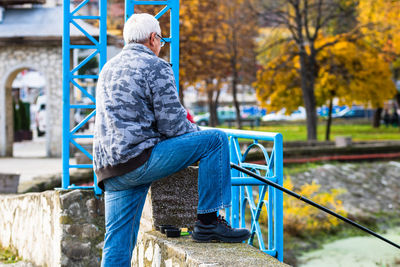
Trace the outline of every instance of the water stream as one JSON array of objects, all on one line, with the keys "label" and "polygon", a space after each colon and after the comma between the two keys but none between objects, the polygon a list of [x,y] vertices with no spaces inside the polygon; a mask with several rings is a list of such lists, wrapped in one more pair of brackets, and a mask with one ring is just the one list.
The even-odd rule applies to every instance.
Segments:
[{"label": "water stream", "polygon": [[[335,241],[324,245],[322,249],[306,253],[300,258],[300,267],[377,267],[391,267],[400,266],[400,250],[372,236],[363,236],[361,237],[352,237]],[[383,236],[395,243],[400,244],[400,227],[388,230]]]}]

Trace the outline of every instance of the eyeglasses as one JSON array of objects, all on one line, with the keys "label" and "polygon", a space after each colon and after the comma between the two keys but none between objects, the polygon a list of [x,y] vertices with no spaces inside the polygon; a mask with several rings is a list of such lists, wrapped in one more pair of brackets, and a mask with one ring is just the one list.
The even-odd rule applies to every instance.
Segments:
[{"label": "eyeglasses", "polygon": [[157,35],[160,39],[161,45],[162,48],[164,46],[167,41],[158,34],[156,32],[156,37]]}]

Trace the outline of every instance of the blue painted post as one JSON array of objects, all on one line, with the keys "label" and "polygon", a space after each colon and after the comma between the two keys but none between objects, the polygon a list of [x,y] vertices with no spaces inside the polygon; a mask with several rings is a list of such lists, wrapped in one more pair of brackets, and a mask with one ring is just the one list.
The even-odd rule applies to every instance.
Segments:
[{"label": "blue painted post", "polygon": [[132,0],[125,0],[125,20],[123,21],[126,21],[134,12],[134,3],[133,5]]},{"label": "blue painted post", "polygon": [[179,42],[180,38],[179,23],[179,15],[180,17],[179,10],[179,0],[173,0],[170,5],[171,5],[170,17],[171,33],[171,42],[170,51],[172,67],[174,73],[176,84],[179,93]]},{"label": "blue painted post", "polygon": [[275,246],[274,238],[275,239],[276,238],[275,236],[273,215],[274,213],[274,198],[275,188],[268,186],[268,206],[267,210],[268,216],[267,221],[268,219],[268,249],[272,250]]},{"label": "blue painted post", "polygon": [[[275,207],[274,211],[275,225],[274,238],[275,236],[275,248],[277,252],[277,256],[278,260],[283,261],[283,192],[279,190],[275,189],[275,197],[274,201]],[[277,183],[282,186],[283,184],[283,142],[281,134],[277,134],[274,141],[275,151],[275,157],[274,161],[275,171],[275,175],[277,178]]]},{"label": "blue painted post", "polygon": [[[230,220],[232,227],[238,228],[240,224],[239,216],[240,212],[240,203],[242,200],[240,197],[241,188],[237,186],[232,186],[231,192],[232,196],[232,207],[231,209],[232,211]],[[238,141],[236,137],[231,137],[230,140],[230,159],[232,163],[239,164],[241,159],[240,157],[239,159],[240,147]],[[231,176],[234,177],[242,176],[243,174],[236,170],[231,169]]]},{"label": "blue painted post", "polygon": [[70,41],[70,0],[63,0],[63,26],[62,49],[63,65],[62,69],[63,75],[63,95],[62,99],[63,105],[63,113],[62,146],[62,188],[67,189],[70,183],[69,168],[69,141],[70,119],[70,57],[70,51],[69,47]]},{"label": "blue painted post", "polygon": [[[237,192],[234,193],[239,194],[239,209],[240,213],[237,214],[240,214],[240,226],[236,226],[238,227],[245,228],[246,226],[245,216],[246,204],[247,203],[245,193],[246,188],[245,186],[242,186],[238,187],[234,187],[232,188],[237,188]],[[251,188],[249,185],[249,190],[251,190]],[[250,203],[249,204],[250,206]]]},{"label": "blue painted post", "polygon": [[99,69],[99,73],[107,61],[107,0],[100,0],[99,12],[100,14],[100,28],[99,26],[100,32],[100,37],[99,39],[100,43],[99,52],[100,56]]}]

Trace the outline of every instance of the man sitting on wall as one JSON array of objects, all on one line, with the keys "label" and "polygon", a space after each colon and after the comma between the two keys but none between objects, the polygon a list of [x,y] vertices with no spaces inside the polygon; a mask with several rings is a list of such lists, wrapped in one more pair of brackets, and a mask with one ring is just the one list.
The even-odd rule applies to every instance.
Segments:
[{"label": "man sitting on wall", "polygon": [[94,167],[99,185],[105,192],[105,208],[106,232],[103,253],[102,266],[129,266],[133,249],[135,245],[139,228],[141,215],[147,192],[152,182],[167,176],[199,161],[198,191],[199,195],[197,218],[192,236],[195,241],[204,242],[215,240],[225,242],[241,242],[249,238],[250,234],[247,229],[232,229],[222,217],[217,217],[217,211],[231,206],[231,182],[229,162],[228,139],[224,132],[217,130],[201,130],[187,119],[187,113],[180,103],[172,69],[169,63],[158,57],[160,50],[163,45],[159,23],[154,17],[148,14],[134,14],[125,24],[123,35],[126,44],[122,51],[104,66],[98,80],[96,96],[96,113],[94,143]]}]

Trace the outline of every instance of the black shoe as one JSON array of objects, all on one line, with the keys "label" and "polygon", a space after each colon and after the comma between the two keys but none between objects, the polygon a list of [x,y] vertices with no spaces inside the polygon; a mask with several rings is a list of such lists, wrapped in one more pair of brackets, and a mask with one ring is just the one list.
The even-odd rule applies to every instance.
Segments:
[{"label": "black shoe", "polygon": [[250,231],[246,229],[240,228],[237,229],[230,227],[226,220],[223,217],[219,216],[216,221],[211,224],[204,224],[199,220],[195,222],[194,231],[193,229],[192,237],[195,241],[199,242],[203,242],[220,241],[230,243],[238,243],[248,239],[250,236]]}]

